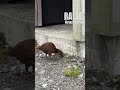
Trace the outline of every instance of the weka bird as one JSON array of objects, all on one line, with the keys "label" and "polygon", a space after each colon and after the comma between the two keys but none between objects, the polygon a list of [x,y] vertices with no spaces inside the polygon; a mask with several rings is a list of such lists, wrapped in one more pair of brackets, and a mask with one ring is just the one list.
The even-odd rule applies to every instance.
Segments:
[{"label": "weka bird", "polygon": [[46,55],[47,57],[47,53],[51,59],[52,52],[53,53],[57,54],[55,53],[57,53],[61,55],[62,58],[63,56],[63,54],[61,50],[57,49],[55,45],[51,42],[47,42],[38,47],[38,49],[43,51]]},{"label": "weka bird", "polygon": [[7,54],[11,56],[15,57],[21,62],[19,63],[25,64],[25,70],[28,72],[29,67],[32,66],[33,72],[35,68],[35,39],[28,39],[20,42],[16,45],[14,46],[16,47],[10,48],[10,49]]}]

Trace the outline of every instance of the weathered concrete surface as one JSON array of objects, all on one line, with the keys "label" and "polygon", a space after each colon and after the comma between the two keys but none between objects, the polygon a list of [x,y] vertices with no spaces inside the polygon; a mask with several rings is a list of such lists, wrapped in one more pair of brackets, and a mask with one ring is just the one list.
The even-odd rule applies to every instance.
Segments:
[{"label": "weathered concrete surface", "polygon": [[67,53],[71,55],[76,55],[84,58],[85,56],[85,42],[77,42],[74,40],[73,40],[72,25],[66,25],[62,24],[60,25],[55,25],[43,27],[37,27],[35,31],[35,37],[38,42],[40,45],[46,42],[53,42],[56,46],[56,47],[60,49],[65,53]]},{"label": "weathered concrete surface", "polygon": [[0,32],[4,32],[6,36],[6,41],[10,44],[8,45],[13,46],[19,42],[29,38],[34,38],[35,35],[34,30],[34,8],[33,6],[35,5],[29,4],[25,4],[27,5],[21,4],[1,4],[0,7]]},{"label": "weathered concrete surface", "polygon": [[109,72],[110,75],[111,73],[111,76],[115,76],[120,75],[120,69],[119,71],[120,65],[120,39],[119,35],[118,37],[115,37],[103,36],[92,32],[89,27],[86,30],[86,41],[85,45],[86,51],[85,50],[86,58],[86,69],[95,68],[99,70],[106,70],[104,71]]}]

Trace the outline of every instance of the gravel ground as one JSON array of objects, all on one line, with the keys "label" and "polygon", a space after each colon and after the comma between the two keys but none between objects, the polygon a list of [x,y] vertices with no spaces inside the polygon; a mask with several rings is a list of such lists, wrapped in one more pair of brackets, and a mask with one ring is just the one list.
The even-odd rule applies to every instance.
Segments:
[{"label": "gravel ground", "polygon": [[76,66],[81,68],[83,70],[84,65],[83,63],[79,63],[81,62],[81,58],[77,57],[71,57],[67,55],[62,58],[59,57],[59,55],[54,55],[51,60],[48,58],[36,56],[36,64],[35,62],[36,66],[35,71],[36,71],[35,84],[35,90],[84,90],[84,82],[85,78],[84,77],[84,73],[80,74],[78,78],[65,77],[62,72],[64,68],[69,67],[76,67]]},{"label": "gravel ground", "polygon": [[21,65],[19,61],[15,58],[7,56],[0,55],[0,90],[33,90],[35,86],[34,79],[35,79],[33,74],[25,74],[24,71],[24,65]]},{"label": "gravel ground", "polygon": [[[84,90],[84,79],[85,81],[84,75],[83,73],[78,76],[80,77],[77,78],[65,77],[62,72],[64,68],[69,67],[76,67],[76,66],[81,68],[81,70],[83,70],[84,64],[79,62],[82,60],[78,57],[75,57],[71,56],[71,57],[67,55],[65,57],[61,58],[60,59],[59,55],[53,56],[52,60],[49,59],[44,57],[43,58],[39,57],[36,56],[36,66],[35,71],[36,71],[35,75],[33,74],[27,74],[23,73],[24,71],[24,65],[21,65],[19,61],[15,58],[8,56],[6,56],[0,55],[0,90],[34,90]],[[31,68],[30,69],[31,71]]]}]

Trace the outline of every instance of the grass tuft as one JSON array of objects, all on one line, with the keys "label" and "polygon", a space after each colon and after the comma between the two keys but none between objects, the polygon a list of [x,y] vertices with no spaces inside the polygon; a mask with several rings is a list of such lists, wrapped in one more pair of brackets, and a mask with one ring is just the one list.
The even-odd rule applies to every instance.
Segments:
[{"label": "grass tuft", "polygon": [[65,68],[63,71],[64,76],[68,77],[72,77],[77,78],[81,73],[80,69],[76,68]]}]

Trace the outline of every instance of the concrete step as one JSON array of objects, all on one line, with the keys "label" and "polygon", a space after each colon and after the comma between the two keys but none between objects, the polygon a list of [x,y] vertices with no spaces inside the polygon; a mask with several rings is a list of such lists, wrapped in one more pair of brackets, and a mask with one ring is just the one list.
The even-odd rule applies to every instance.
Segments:
[{"label": "concrete step", "polygon": [[72,25],[68,25],[62,24],[60,25],[54,25],[43,27],[37,27],[35,31],[35,37],[39,45],[40,45],[46,42],[53,42],[56,46],[58,48],[63,51],[63,52],[68,54],[73,55],[84,57],[84,49],[85,45],[84,44],[86,43],[82,42],[76,42],[73,38],[72,33],[73,35],[72,31],[73,31],[72,29]]}]

